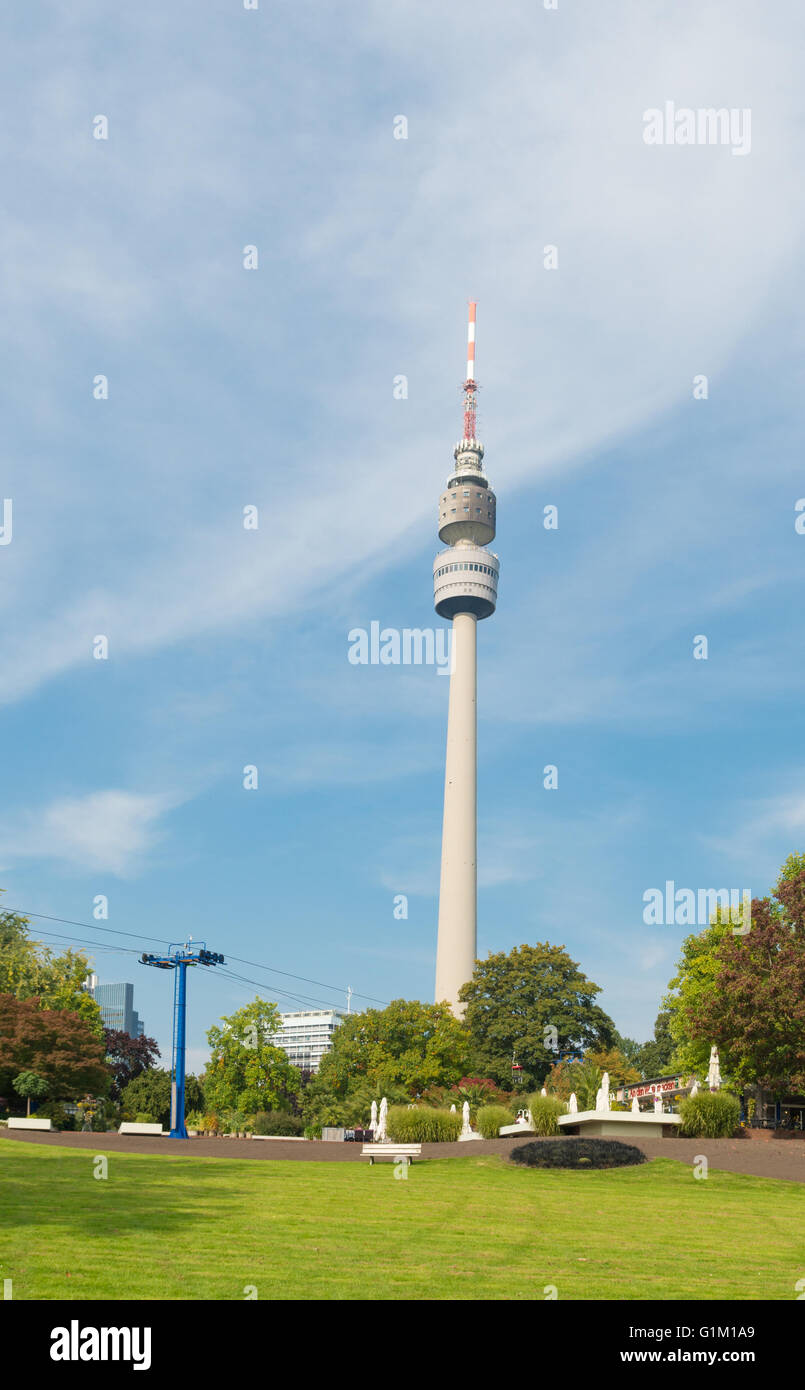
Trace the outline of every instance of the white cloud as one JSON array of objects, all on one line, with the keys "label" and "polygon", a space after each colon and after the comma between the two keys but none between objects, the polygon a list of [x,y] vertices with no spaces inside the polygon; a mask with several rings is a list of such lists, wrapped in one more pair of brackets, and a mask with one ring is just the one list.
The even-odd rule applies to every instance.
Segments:
[{"label": "white cloud", "polygon": [[118,790],[108,790],[55,800],[41,810],[28,812],[14,819],[14,823],[0,826],[0,856],[6,864],[22,859],[55,860],[77,872],[102,870],[124,878],[136,872],[144,859],[158,844],[163,834],[156,823],[176,801],[165,795],[141,795]]},{"label": "white cloud", "polygon": [[781,791],[776,795],[741,802],[731,809],[729,830],[721,833],[702,835],[701,840],[711,850],[761,875],[762,879],[746,884],[754,896],[764,896],[774,882],[784,859],[792,852],[800,852],[805,824],[805,797],[800,791]]},{"label": "white cloud", "polygon": [[[631,9],[615,27],[590,13],[561,29],[530,3],[511,4],[505,27],[482,3],[467,4],[449,24],[428,2],[405,6],[404,21],[384,4],[356,11],[354,62],[394,72],[394,101],[411,107],[409,141],[391,140],[391,108],[343,106],[353,75],[332,64],[311,85],[304,23],[280,28],[271,88],[242,69],[239,30],[206,31],[209,58],[177,69],[168,21],[126,28],[126,44],[108,58],[107,91],[118,92],[109,144],[89,137],[85,74],[94,72],[92,49],[80,25],[64,27],[74,81],[46,72],[20,108],[37,116],[7,137],[7,151],[33,172],[24,211],[0,223],[0,240],[15,268],[9,335],[39,371],[20,383],[20,403],[38,414],[46,454],[27,493],[27,457],[9,465],[20,495],[14,544],[3,555],[8,599],[0,698],[11,701],[86,659],[92,629],[109,633],[114,653],[128,658],[265,615],[276,623],[327,596],[336,578],[406,552],[429,524],[457,425],[463,304],[470,289],[479,296],[479,366],[489,404],[491,473],[503,499],[526,479],[580,462],[585,452],[622,436],[685,397],[694,370],[722,368],[787,263],[803,223],[792,121],[798,116],[795,47],[771,34],[761,9],[736,26],[727,0],[696,13],[695,44],[678,6],[665,18]],[[41,373],[61,363],[78,330],[88,360],[120,355],[108,411],[128,399],[127,426],[108,437],[109,457],[85,491],[68,488],[63,446],[84,447],[88,425],[69,397],[42,404]],[[753,105],[755,149],[740,161],[721,149],[649,149],[642,142],[642,110],[686,93],[694,104]],[[253,143],[232,137],[263,122],[260,156],[271,169],[271,200],[255,183]],[[288,393],[317,420],[284,421],[275,440],[263,400],[277,408]],[[239,267],[240,247],[254,235],[267,255],[253,281]],[[238,524],[243,501],[262,503],[265,529],[251,537]],[[412,398],[391,408],[390,377],[405,368]],[[163,340],[178,324],[188,345],[181,362]],[[466,77],[483,51],[483,79],[466,102]],[[542,245],[560,245],[560,271],[542,269]],[[300,82],[311,107],[301,116],[293,98]],[[238,460],[237,485],[226,487],[230,453]],[[60,498],[58,507],[33,509],[42,493]],[[336,344],[338,374],[320,373]],[[209,393],[221,433],[210,434]],[[653,562],[647,545],[635,577]],[[342,15],[324,21],[342,31]]]}]

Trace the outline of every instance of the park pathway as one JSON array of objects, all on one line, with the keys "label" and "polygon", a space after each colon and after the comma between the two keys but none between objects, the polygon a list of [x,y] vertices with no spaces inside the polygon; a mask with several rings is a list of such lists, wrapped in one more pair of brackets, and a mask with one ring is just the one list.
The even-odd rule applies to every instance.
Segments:
[{"label": "park pathway", "polygon": [[[0,1138],[10,1142],[109,1152],[122,1152],[230,1159],[361,1162],[360,1143],[209,1138],[174,1140],[164,1137],[69,1132],[53,1133],[13,1131],[0,1127]],[[706,1157],[711,1168],[769,1178],[805,1182],[805,1140],[697,1139],[674,1138],[632,1140],[649,1158],[666,1157],[691,1165],[702,1156]],[[465,1143],[422,1144],[422,1159],[478,1157],[493,1154],[505,1156],[528,1138],[514,1137]]]}]

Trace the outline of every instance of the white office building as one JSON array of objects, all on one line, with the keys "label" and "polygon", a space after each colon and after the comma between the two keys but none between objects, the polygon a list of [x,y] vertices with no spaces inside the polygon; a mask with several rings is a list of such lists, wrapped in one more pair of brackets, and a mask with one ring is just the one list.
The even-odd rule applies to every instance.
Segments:
[{"label": "white office building", "polygon": [[332,1048],[332,1035],[347,1012],[337,1009],[325,1010],[305,1010],[281,1014],[281,1028],[274,1040],[275,1044],[285,1051],[292,1065],[313,1072],[317,1071],[322,1058]]}]

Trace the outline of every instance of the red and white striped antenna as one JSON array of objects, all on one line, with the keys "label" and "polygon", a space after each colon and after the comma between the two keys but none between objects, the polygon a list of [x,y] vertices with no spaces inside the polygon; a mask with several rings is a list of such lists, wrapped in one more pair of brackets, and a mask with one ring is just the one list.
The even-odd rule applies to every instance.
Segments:
[{"label": "red and white striped antenna", "polygon": [[469,308],[467,358],[467,377],[462,388],[465,394],[464,413],[464,439],[474,439],[476,431],[476,401],[477,384],[475,380],[475,360],[476,314],[477,302],[469,301]]}]

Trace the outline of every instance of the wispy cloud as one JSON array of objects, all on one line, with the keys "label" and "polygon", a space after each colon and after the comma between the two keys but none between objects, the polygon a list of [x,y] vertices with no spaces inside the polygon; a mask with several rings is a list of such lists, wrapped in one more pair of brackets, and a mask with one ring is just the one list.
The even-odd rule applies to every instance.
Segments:
[{"label": "wispy cloud", "polygon": [[[729,829],[701,836],[702,842],[711,850],[738,864],[765,872],[765,882],[750,884],[752,893],[762,897],[775,882],[781,863],[793,851],[801,852],[805,841],[805,796],[799,790],[781,790],[777,795],[741,801],[730,809]],[[798,780],[801,785],[803,779],[801,769]],[[723,823],[725,818],[722,810],[719,820]]]},{"label": "wispy cloud", "polygon": [[[736,28],[724,3],[699,17],[695,50],[678,18],[630,15],[631,78],[624,80],[622,34],[588,16],[562,44],[531,4],[513,4],[504,31],[482,3],[464,6],[460,26],[435,21],[432,4],[406,5],[404,26],[371,3],[355,11],[356,62],[382,63],[411,118],[409,141],[393,141],[388,103],[350,117],[350,160],[330,117],[346,91],[347,75],[329,64],[311,87],[303,28],[282,30],[269,105],[262,74],[241,66],[244,35],[228,17],[195,68],[176,66],[152,21],[133,28],[111,69],[123,71],[108,142],[92,141],[85,74],[92,70],[92,45],[80,22],[65,29],[73,75],[67,83],[40,78],[7,155],[32,171],[30,197],[0,228],[14,274],[11,330],[24,364],[27,344],[42,370],[54,370],[80,320],[96,342],[80,369],[89,412],[78,447],[115,411],[117,462],[104,460],[91,493],[67,493],[58,514],[31,513],[20,472],[17,537],[3,558],[13,599],[0,696],[11,701],[85,659],[91,627],[110,631],[119,657],[131,658],[262,616],[279,625],[294,609],[319,602],[338,577],[412,546],[430,510],[438,458],[446,459],[444,413],[461,347],[453,315],[471,285],[482,300],[483,378],[494,406],[495,478],[502,492],[625,435],[685,396],[693,371],[723,365],[801,232],[794,146],[783,137],[798,99],[790,46],[771,37],[760,13]],[[767,62],[754,66],[750,97],[762,106],[767,138],[764,159],[725,160],[718,149],[673,162],[641,142],[641,111],[679,85],[712,99],[713,72],[744,101],[747,63],[760,44]],[[252,143],[230,138],[293,96],[301,81],[317,136],[290,155],[272,135],[272,192],[255,199]],[[273,408],[287,390],[297,416],[316,401],[319,423],[295,440],[284,419],[281,474],[264,466],[278,446],[264,407],[266,333],[270,333]],[[163,392],[193,399],[157,446],[142,433],[142,410],[164,418]],[[300,348],[292,324],[314,285],[321,344]],[[486,78],[470,108],[458,98],[480,41],[486,54]],[[115,362],[110,402],[91,403],[89,373]],[[244,536],[238,514],[246,501],[263,504],[264,530]],[[251,275],[240,268],[240,249],[250,239],[264,247],[264,267]],[[36,480],[64,491],[64,463],[57,453]],[[466,198],[466,148],[473,148],[473,216],[456,216]],[[160,504],[143,507],[136,487],[143,475],[159,482]],[[404,369],[412,386],[408,402],[391,402],[391,377]],[[52,348],[30,332],[56,313],[61,327]],[[320,379],[337,323],[338,381]],[[178,322],[192,357],[179,365],[168,342]],[[79,383],[61,375],[57,394],[72,415]],[[729,243],[730,257],[700,258],[702,240]],[[22,371],[19,404],[27,410],[41,397]],[[560,270],[543,270],[542,245],[560,246]],[[237,382],[215,365],[220,353],[238,360]],[[51,206],[70,191],[55,242]],[[254,402],[244,413],[242,372],[251,373]],[[290,208],[307,210],[305,237],[290,219]],[[51,617],[42,610],[45,591],[62,593]],[[215,381],[217,424],[203,400]],[[120,360],[122,334],[138,365]],[[390,479],[406,479],[388,506]],[[593,103],[585,74],[598,72]],[[283,362],[282,333],[294,348]]]},{"label": "wispy cloud", "polygon": [[104,790],[77,797],[60,798],[35,811],[29,811],[15,818],[13,825],[0,825],[0,859],[6,868],[20,860],[56,861],[75,872],[102,871],[126,878],[140,869],[146,856],[157,847],[163,833],[158,822],[176,802],[166,795],[145,795],[116,790]]}]

